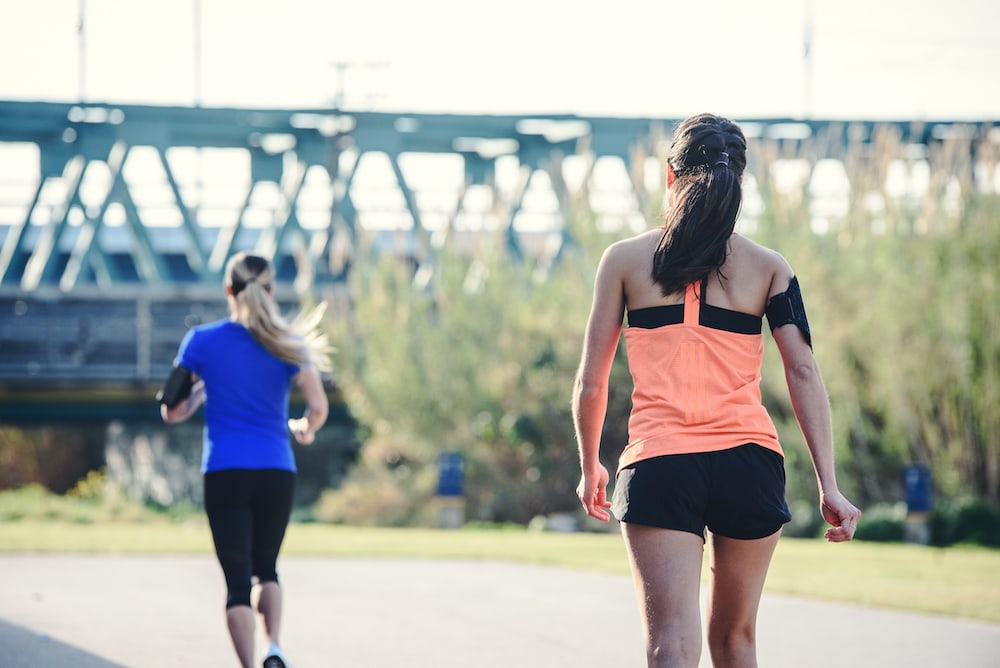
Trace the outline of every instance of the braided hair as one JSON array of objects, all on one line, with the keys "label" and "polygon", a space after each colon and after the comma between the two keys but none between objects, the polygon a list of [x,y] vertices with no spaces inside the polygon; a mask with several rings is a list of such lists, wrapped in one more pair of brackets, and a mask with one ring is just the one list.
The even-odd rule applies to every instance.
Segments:
[{"label": "braided hair", "polygon": [[742,200],[741,178],[746,164],[746,140],[740,128],[730,120],[710,114],[699,114],[683,121],[676,129],[667,161],[677,177],[672,186],[671,204],[666,214],[661,237],[654,255],[652,276],[665,296],[679,291],[689,284],[703,280],[714,270],[722,277],[720,269],[727,256],[727,242],[733,231]]}]

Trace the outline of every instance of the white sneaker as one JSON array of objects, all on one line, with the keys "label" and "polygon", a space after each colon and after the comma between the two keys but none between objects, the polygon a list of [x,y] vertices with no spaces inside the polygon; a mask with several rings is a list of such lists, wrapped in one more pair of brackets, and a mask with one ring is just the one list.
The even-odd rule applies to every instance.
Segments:
[{"label": "white sneaker", "polygon": [[282,652],[278,646],[274,644],[270,645],[263,661],[263,668],[289,668]]}]

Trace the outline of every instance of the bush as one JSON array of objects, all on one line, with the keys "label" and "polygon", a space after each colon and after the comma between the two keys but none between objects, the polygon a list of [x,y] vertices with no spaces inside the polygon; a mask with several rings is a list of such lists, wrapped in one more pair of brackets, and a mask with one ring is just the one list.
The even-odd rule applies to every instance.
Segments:
[{"label": "bush", "polygon": [[815,503],[810,501],[798,500],[789,502],[789,507],[792,517],[791,521],[786,524],[782,532],[784,536],[796,538],[813,538],[821,534],[825,523]]},{"label": "bush", "polygon": [[930,516],[931,534],[931,543],[936,546],[948,546],[958,543],[967,543],[1000,548],[1000,510],[982,500],[973,498],[965,498],[941,502],[935,507]]},{"label": "bush", "polygon": [[545,282],[536,282],[531,265],[512,263],[500,248],[485,251],[473,261],[442,249],[433,292],[423,292],[408,275],[399,276],[394,264],[371,264],[356,276],[363,296],[357,300],[357,317],[363,336],[337,340],[341,381],[347,400],[367,432],[359,460],[338,489],[325,491],[312,509],[316,521],[360,523],[393,526],[435,524],[432,498],[438,473],[436,463],[441,452],[460,452],[464,460],[464,494],[469,521],[528,523],[535,516],[575,510],[579,468],[570,409],[570,395],[591,294],[592,266],[568,255]]},{"label": "bush", "polygon": [[906,509],[905,503],[876,505],[864,511],[858,525],[854,539],[878,542],[903,542],[906,531]]},{"label": "bush", "polygon": [[16,489],[0,491],[0,522],[13,522],[21,520],[47,520],[80,524],[91,524],[105,522],[138,522],[170,520],[182,521],[199,512],[197,508],[183,504],[166,507],[156,507],[131,500],[107,484],[102,472],[92,471],[64,495],[54,494],[35,482]]},{"label": "bush", "polygon": [[86,473],[103,465],[104,428],[91,425],[63,425],[58,427],[26,427],[0,426],[0,490],[16,489],[35,484],[58,494],[71,490]]}]

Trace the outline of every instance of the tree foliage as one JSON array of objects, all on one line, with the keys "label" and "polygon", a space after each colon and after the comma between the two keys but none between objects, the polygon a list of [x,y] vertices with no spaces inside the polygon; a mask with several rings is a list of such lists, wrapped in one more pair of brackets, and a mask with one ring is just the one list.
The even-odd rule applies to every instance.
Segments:
[{"label": "tree foliage", "polygon": [[[465,490],[471,519],[526,522],[534,515],[573,508],[575,480],[566,474],[575,469],[577,460],[569,411],[569,394],[590,296],[590,279],[574,260],[562,261],[547,280],[538,281],[527,266],[511,262],[500,252],[470,260],[459,257],[439,257],[437,283],[431,292],[415,292],[409,271],[390,258],[364,270],[355,310],[362,336],[340,343],[341,382],[350,405],[369,430],[360,465],[337,496],[358,494],[360,504],[383,505],[376,497],[395,499],[388,523],[427,521],[426,504],[435,491],[435,460],[441,452],[460,452],[465,459]],[[353,504],[340,508],[328,499],[325,510],[336,520],[384,522],[387,516],[365,517],[366,511]]]},{"label": "tree foliage", "polygon": [[[778,157],[808,157],[807,151],[790,156],[764,145],[751,157],[763,207],[747,235],[788,257],[800,279],[814,332],[814,345],[832,398],[840,486],[861,505],[901,500],[903,466],[917,461],[932,467],[937,498],[972,496],[1000,505],[1000,355],[997,260],[1000,255],[1000,199],[994,194],[978,194],[958,176],[972,170],[955,162],[962,150],[930,155],[930,182],[922,198],[900,197],[886,190],[887,174],[901,148],[890,135],[844,158],[851,187],[845,212],[821,230],[814,229],[809,181],[781,191],[768,175]],[[430,289],[414,289],[412,270],[391,257],[376,258],[355,270],[355,329],[337,327],[339,379],[352,410],[367,429],[361,460],[340,489],[327,493],[316,514],[334,521],[388,524],[431,523],[438,454],[453,450],[465,455],[467,516],[475,520],[525,522],[538,514],[576,510],[577,455],[569,406],[598,257],[608,243],[628,233],[595,232],[591,215],[585,210],[569,223],[576,241],[542,281],[531,263],[512,262],[499,242],[473,259],[441,250],[434,263],[436,277]],[[786,450],[790,500],[815,501],[816,490],[808,455],[794,419],[776,349],[768,343],[762,389]],[[625,440],[631,385],[622,348],[614,366],[602,457],[611,469]]]}]

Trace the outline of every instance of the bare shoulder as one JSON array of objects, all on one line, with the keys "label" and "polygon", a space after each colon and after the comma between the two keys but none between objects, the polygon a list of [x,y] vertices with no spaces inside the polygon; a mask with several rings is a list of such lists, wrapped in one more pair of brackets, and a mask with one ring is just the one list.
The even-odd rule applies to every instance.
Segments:
[{"label": "bare shoulder", "polygon": [[769,277],[770,286],[769,295],[777,294],[787,288],[789,282],[794,275],[791,265],[783,255],[777,251],[740,235],[734,235],[731,239],[731,246],[733,253],[742,264],[747,264],[754,267],[763,276]]},{"label": "bare shoulder", "polygon": [[788,264],[784,257],[778,252],[770,248],[741,235],[733,235],[730,240],[732,251],[741,254],[758,266],[772,268],[776,268],[784,266]]},{"label": "bare shoulder", "polygon": [[608,264],[625,268],[634,266],[637,261],[644,258],[650,260],[651,254],[655,249],[663,230],[653,229],[613,243],[606,249],[602,258],[602,264]]}]

